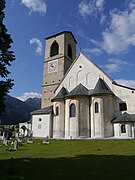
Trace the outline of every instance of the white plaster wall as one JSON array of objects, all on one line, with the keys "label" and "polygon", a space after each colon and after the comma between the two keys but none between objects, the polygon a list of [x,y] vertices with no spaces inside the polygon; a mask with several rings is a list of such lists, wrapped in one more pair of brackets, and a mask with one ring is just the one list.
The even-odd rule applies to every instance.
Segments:
[{"label": "white plaster wall", "polygon": [[78,121],[76,117],[71,117],[73,118],[69,118],[70,128],[69,126],[70,130],[70,136],[68,136],[72,139],[73,138],[78,138],[78,134],[79,134],[77,127],[78,125]]},{"label": "white plaster wall", "polygon": [[114,96],[110,95],[104,95],[103,97],[102,95],[103,103],[103,111],[104,127],[104,135],[105,137],[109,137],[113,136],[113,126],[111,122],[112,120],[115,116],[114,108],[115,104],[114,103]]},{"label": "white plaster wall", "polygon": [[[109,137],[113,136],[113,126],[111,122],[111,120],[115,117],[114,114],[114,97],[110,95],[104,95],[100,96],[92,97],[91,104],[91,109],[90,107],[91,113],[91,137],[94,138],[98,138]],[[95,113],[95,103],[97,102],[99,106],[99,113]]]},{"label": "white plaster wall", "polygon": [[[71,100],[69,104],[69,107],[73,102],[75,104],[76,108],[76,117],[69,117],[69,124],[70,138],[78,138],[79,136],[79,121],[78,123],[79,119],[79,101],[75,99],[73,100]],[[69,112],[68,113],[69,115]]]},{"label": "white plaster wall", "polygon": [[78,97],[79,105],[79,119],[78,117],[79,121],[79,137],[89,137],[90,135],[90,122],[89,118],[90,120],[89,115],[89,97]]},{"label": "white plaster wall", "polygon": [[[78,123],[79,110],[78,106],[79,104],[78,100],[74,99],[70,100],[72,99],[67,99],[66,101],[65,116],[65,138],[78,138],[79,136],[79,132],[78,125],[79,121]],[[74,103],[76,107],[76,117],[69,117],[69,108],[72,103]]]},{"label": "white plaster wall", "polygon": [[54,113],[53,120],[53,138],[59,137],[59,116],[56,116],[56,108],[58,105],[59,109],[60,112],[60,108],[59,103],[53,103],[53,109]]},{"label": "white plaster wall", "polygon": [[[99,138],[104,137],[104,127],[103,112],[103,102],[102,98],[98,97],[93,97],[92,99],[93,113],[92,111],[93,115],[93,120],[94,128],[93,126],[94,133],[94,137],[95,137]],[[99,105],[99,113],[95,113],[95,105],[96,101]]]},{"label": "white plaster wall", "polygon": [[[61,102],[54,102],[53,106],[54,110],[53,125],[53,137],[56,138],[63,138],[65,135],[65,112],[64,101],[59,101]],[[59,108],[59,114],[58,116],[54,115],[56,114],[56,109],[57,105]]]},{"label": "white plaster wall", "polygon": [[[32,127],[33,137],[41,138],[48,137],[46,136],[51,137],[50,126],[52,125],[51,123],[51,119],[50,114],[42,114],[40,115],[33,115],[32,118]],[[40,118],[43,120],[39,121],[39,119]],[[42,128],[37,128],[40,126]]]},{"label": "white plaster wall", "polygon": [[[114,123],[114,137],[121,138],[135,137],[134,136],[134,132],[135,128],[134,130],[134,124],[129,122],[125,122],[127,123]],[[121,125],[124,124],[125,124],[126,128],[126,133],[121,133]]]},{"label": "white plaster wall", "polygon": [[118,98],[116,98],[116,102],[115,105],[116,103],[115,111],[116,117],[122,113],[124,112],[120,112],[119,109],[119,103],[122,102],[122,101],[127,103],[127,110],[126,112],[130,114],[135,114],[135,91],[133,91],[133,90],[122,87],[115,85],[113,85],[113,89],[114,93]]},{"label": "white plaster wall", "polygon": [[120,137],[120,128],[119,125],[120,127],[119,123],[114,123],[114,137]]},{"label": "white plaster wall", "polygon": [[70,129],[69,116],[69,104],[71,100],[70,99],[66,99],[65,106],[65,138],[69,138],[70,136]]},{"label": "white plaster wall", "polygon": [[99,77],[103,79],[108,85],[112,90],[112,80],[102,71],[93,63],[82,54],[80,54],[80,55],[73,65],[72,67],[66,75],[64,79],[56,90],[55,95],[59,92],[62,87],[66,87],[69,92],[75,88],[78,84],[82,83],[85,87],[89,89],[93,89],[95,86],[99,78]]}]

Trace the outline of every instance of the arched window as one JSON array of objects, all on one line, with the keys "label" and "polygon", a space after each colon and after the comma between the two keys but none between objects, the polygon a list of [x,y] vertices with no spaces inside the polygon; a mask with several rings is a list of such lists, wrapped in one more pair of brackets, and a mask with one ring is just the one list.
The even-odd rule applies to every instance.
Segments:
[{"label": "arched window", "polygon": [[123,123],[121,126],[121,133],[126,133],[126,127]]},{"label": "arched window", "polygon": [[95,113],[99,113],[99,105],[96,101],[95,106]]},{"label": "arched window", "polygon": [[75,117],[76,115],[76,107],[74,103],[73,102],[70,106],[70,117]]},{"label": "arched window", "polygon": [[59,54],[59,46],[57,42],[55,40],[51,46],[50,55],[51,57]]},{"label": "arched window", "polygon": [[68,58],[69,56],[72,60],[72,49],[70,44],[68,44]]},{"label": "arched window", "polygon": [[56,110],[56,116],[60,115],[59,114],[59,107],[57,105]]}]

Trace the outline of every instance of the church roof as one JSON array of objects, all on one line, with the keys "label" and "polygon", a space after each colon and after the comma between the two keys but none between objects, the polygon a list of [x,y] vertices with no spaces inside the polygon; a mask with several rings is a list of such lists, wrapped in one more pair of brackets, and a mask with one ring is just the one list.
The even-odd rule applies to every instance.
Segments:
[{"label": "church roof", "polygon": [[113,84],[117,86],[122,87],[127,89],[131,89],[131,90],[135,91],[135,88],[130,87],[123,85],[119,84],[114,81]]},{"label": "church roof", "polygon": [[109,87],[103,79],[99,78],[99,79],[92,93],[93,95],[102,94],[110,94],[114,95],[110,88]]},{"label": "church roof", "polygon": [[112,120],[113,123],[126,122],[135,122],[135,114],[129,114],[125,112],[123,114],[116,118]]},{"label": "church roof", "polygon": [[78,85],[78,86],[73,89],[70,93],[68,93],[66,97],[77,96],[88,96],[89,94],[89,93],[88,89],[81,84]]},{"label": "church roof", "polygon": [[61,100],[65,99],[65,98],[68,93],[69,92],[65,89],[67,88],[62,87],[58,94],[52,99],[52,101],[56,101],[59,100],[57,101]]},{"label": "church roof", "polygon": [[31,111],[31,115],[45,114],[49,114],[52,113],[53,109],[53,107],[51,106],[47,107],[42,109],[36,110],[32,112]]},{"label": "church roof", "polygon": [[45,38],[46,40],[51,38],[54,37],[58,36],[65,33],[70,33],[74,40],[77,45],[77,42],[74,36],[71,31],[63,31],[58,33],[57,33],[53,35],[49,36]]}]

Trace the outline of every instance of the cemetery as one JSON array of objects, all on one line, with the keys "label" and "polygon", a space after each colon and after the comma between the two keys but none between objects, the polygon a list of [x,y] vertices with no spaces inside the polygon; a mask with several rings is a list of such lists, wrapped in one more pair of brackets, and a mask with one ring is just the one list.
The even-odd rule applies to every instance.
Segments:
[{"label": "cemetery", "polygon": [[[9,180],[28,179],[64,179],[82,179],[96,179],[135,179],[134,163],[135,165],[135,142],[132,138],[132,140],[66,140],[42,139],[29,139],[28,137],[24,137],[15,141],[14,138],[8,140],[2,139],[0,141],[0,173],[2,180],[11,179]],[[13,150],[7,150],[11,148]]]}]

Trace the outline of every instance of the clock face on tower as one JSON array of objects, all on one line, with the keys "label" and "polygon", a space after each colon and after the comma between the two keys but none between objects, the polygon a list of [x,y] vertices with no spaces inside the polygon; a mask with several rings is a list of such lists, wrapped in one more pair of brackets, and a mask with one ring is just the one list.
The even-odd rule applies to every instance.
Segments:
[{"label": "clock face on tower", "polygon": [[48,71],[49,73],[56,72],[58,69],[58,61],[56,60],[52,60],[54,61],[49,61],[48,64]]}]

